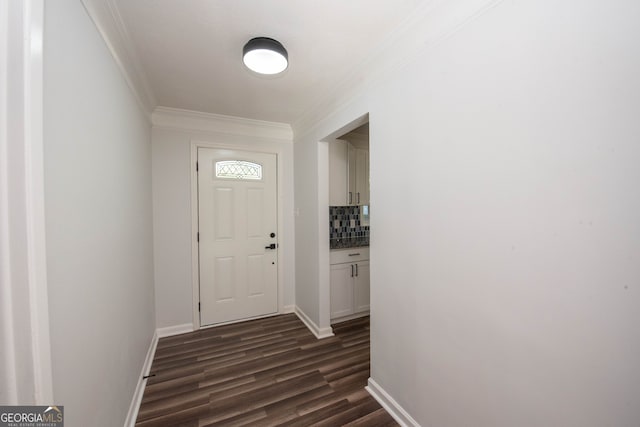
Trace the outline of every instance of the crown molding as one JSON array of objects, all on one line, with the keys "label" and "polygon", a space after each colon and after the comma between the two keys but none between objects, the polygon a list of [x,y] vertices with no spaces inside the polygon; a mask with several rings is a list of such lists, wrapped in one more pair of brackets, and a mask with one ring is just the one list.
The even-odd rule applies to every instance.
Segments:
[{"label": "crown molding", "polygon": [[291,142],[293,141],[293,130],[289,124],[257,120],[231,116],[200,112],[160,106],[154,110],[151,117],[153,126],[159,128],[186,131],[199,131],[220,133],[285,140]]},{"label": "crown molding", "polygon": [[347,105],[356,97],[407,65],[428,50],[445,40],[488,11],[500,4],[504,0],[427,0],[420,6],[392,32],[385,39],[378,47],[374,49],[356,66],[329,91],[313,105],[302,113],[292,124],[296,135],[308,134],[318,127],[322,122]]},{"label": "crown molding", "polygon": [[80,0],[104,41],[140,106],[146,114],[150,115],[157,104],[155,96],[149,85],[147,78],[118,8],[113,0]]}]

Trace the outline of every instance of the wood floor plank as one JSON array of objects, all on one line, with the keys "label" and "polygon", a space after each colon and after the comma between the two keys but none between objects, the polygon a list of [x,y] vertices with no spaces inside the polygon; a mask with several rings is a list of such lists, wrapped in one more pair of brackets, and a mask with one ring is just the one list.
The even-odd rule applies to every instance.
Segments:
[{"label": "wood floor plank", "polygon": [[353,406],[346,410],[335,414],[321,421],[314,423],[314,426],[319,427],[330,427],[341,426],[366,416],[380,408],[380,405],[373,399],[361,401],[358,405]]},{"label": "wood floor plank", "polygon": [[369,317],[365,317],[334,325],[335,336],[318,341],[294,313],[217,327],[160,339],[151,369],[152,377],[148,379],[138,416],[136,426],[256,426],[334,426],[338,425],[363,426],[396,426],[395,420],[364,390],[370,371]]},{"label": "wood floor plank", "polygon": [[351,407],[350,403],[345,399],[342,399],[325,406],[320,407],[313,411],[305,414],[296,419],[280,425],[284,425],[292,427],[304,427],[314,425],[318,422],[320,422],[334,415],[334,414],[349,410]]},{"label": "wood floor plank", "polygon": [[365,416],[356,419],[344,425],[346,427],[379,427],[396,426],[397,424],[395,420],[382,408],[380,408],[373,412],[372,412]]},{"label": "wood floor plank", "polygon": [[216,415],[206,417],[199,420],[199,427],[228,426],[235,426],[252,425],[257,424],[266,417],[266,412],[261,407],[252,411],[242,412],[233,417],[222,420]]}]

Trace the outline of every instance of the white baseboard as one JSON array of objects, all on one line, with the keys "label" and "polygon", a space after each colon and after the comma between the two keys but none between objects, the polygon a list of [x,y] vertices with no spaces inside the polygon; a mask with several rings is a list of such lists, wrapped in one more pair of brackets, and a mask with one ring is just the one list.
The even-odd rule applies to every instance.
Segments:
[{"label": "white baseboard", "polygon": [[295,313],[299,318],[316,337],[317,339],[321,339],[330,337],[334,335],[333,331],[331,327],[321,328],[316,325],[300,308],[296,306],[295,309]]},{"label": "white baseboard", "polygon": [[371,312],[368,311],[345,316],[331,319],[331,324],[335,324],[340,323],[359,318],[369,316]]},{"label": "white baseboard", "polygon": [[157,331],[158,338],[160,338],[192,332],[194,331],[192,322],[184,324],[166,327],[162,328],[158,328]]},{"label": "white baseboard", "polygon": [[146,379],[142,378],[149,374],[159,338],[156,330],[153,336],[143,365],[142,370],[137,383],[127,416],[125,420],[124,427],[134,427],[135,425],[145,387],[146,383]]},{"label": "white baseboard", "polygon": [[369,393],[402,427],[420,427],[417,421],[410,416],[382,387],[371,378],[368,379],[368,384],[365,388]]},{"label": "white baseboard", "polygon": [[293,304],[291,305],[287,305],[283,307],[283,309],[282,314],[286,314],[295,313],[295,308],[297,307]]}]

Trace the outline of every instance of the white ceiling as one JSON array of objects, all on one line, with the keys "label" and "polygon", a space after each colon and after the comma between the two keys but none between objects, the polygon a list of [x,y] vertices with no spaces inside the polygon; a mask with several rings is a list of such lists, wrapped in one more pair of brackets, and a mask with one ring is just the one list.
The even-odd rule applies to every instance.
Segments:
[{"label": "white ceiling", "polygon": [[[269,121],[292,123],[317,104],[366,59],[379,43],[391,34],[423,0],[109,0],[120,16],[127,36],[152,95],[158,106],[169,107]],[[241,62],[242,47],[250,38],[264,36],[278,39],[289,52],[289,68],[281,75],[274,77],[261,77],[247,70]]]}]

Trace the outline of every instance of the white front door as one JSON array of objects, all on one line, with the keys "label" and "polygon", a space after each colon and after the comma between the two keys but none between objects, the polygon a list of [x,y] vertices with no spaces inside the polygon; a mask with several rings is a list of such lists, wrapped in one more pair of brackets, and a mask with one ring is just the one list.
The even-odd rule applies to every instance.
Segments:
[{"label": "white front door", "polygon": [[276,155],[237,150],[205,148],[198,148],[198,194],[200,317],[202,326],[271,314],[278,312],[277,257],[277,168]]}]

